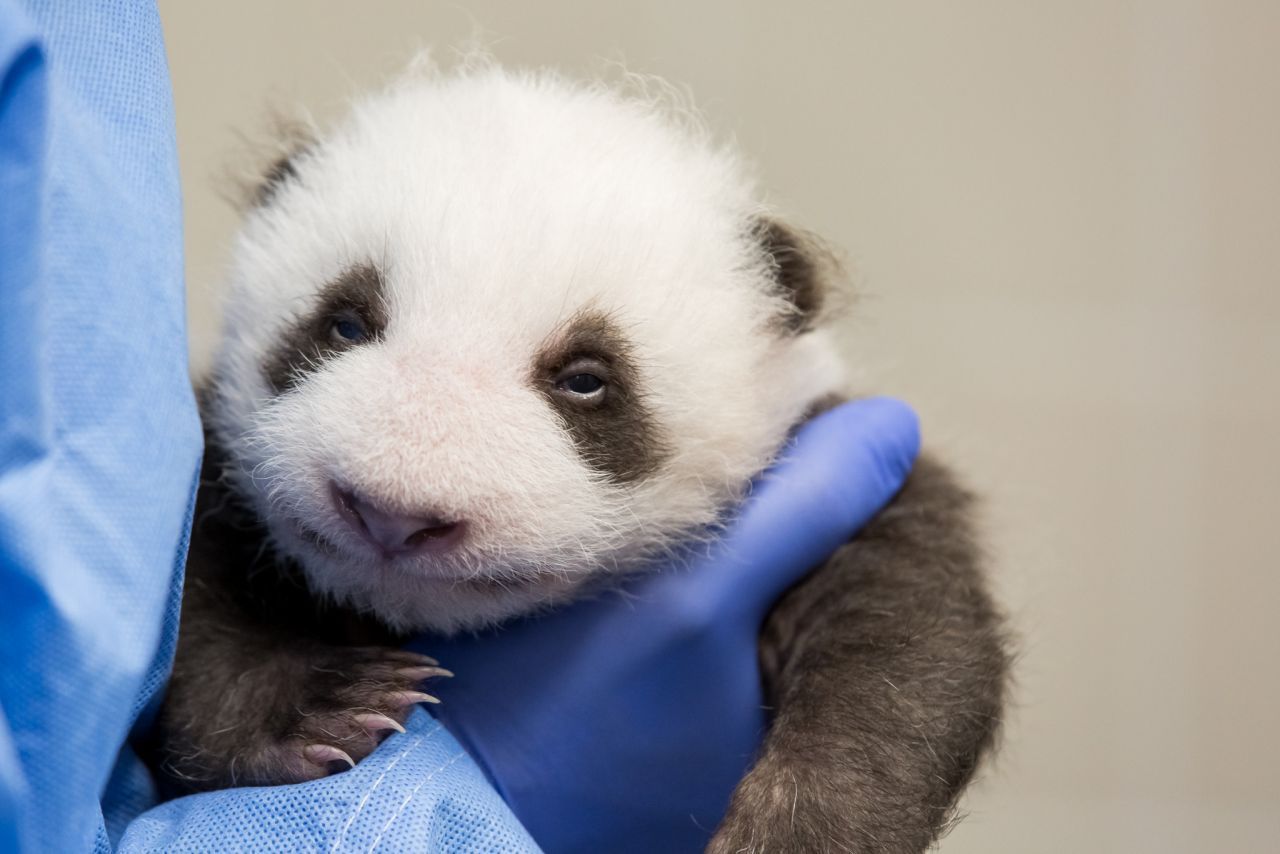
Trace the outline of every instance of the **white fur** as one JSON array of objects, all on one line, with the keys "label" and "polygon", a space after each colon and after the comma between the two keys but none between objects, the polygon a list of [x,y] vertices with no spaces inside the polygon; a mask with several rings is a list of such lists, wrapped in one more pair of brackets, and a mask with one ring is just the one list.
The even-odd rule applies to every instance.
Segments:
[{"label": "white fur", "polygon": [[[785,308],[771,291],[769,262],[751,236],[753,218],[764,211],[740,160],[685,117],[608,87],[574,85],[548,74],[522,74],[487,66],[452,74],[418,73],[361,102],[297,164],[301,179],[285,184],[270,204],[249,214],[236,241],[224,340],[216,370],[215,432],[235,456],[243,481],[281,549],[300,561],[316,588],[407,628],[470,628],[564,598],[587,579],[667,547],[712,523],[770,458],[810,402],[841,387],[840,363],[822,330],[796,338],[777,333],[775,319]],[[559,327],[585,306],[610,314],[632,341],[653,418],[674,453],[658,473],[629,485],[617,485],[588,467],[529,376],[534,357]],[[365,261],[380,265],[387,281],[391,321],[384,340],[335,357],[288,394],[272,397],[260,367],[292,320],[312,308],[317,291],[346,268]],[[332,476],[388,506],[411,512],[429,508],[469,520],[469,537],[457,555],[389,564],[375,557],[334,512],[326,485]],[[340,546],[341,557],[323,555],[298,537],[293,519],[302,520]]]}]

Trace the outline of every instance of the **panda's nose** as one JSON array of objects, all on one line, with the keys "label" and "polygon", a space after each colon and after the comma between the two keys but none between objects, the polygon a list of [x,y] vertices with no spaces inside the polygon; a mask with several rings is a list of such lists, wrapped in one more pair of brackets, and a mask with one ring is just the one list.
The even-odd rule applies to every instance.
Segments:
[{"label": "panda's nose", "polygon": [[432,513],[404,513],[387,509],[352,491],[331,482],[331,490],[338,512],[362,537],[388,557],[394,557],[433,551],[445,551],[456,545],[463,535],[465,523]]}]

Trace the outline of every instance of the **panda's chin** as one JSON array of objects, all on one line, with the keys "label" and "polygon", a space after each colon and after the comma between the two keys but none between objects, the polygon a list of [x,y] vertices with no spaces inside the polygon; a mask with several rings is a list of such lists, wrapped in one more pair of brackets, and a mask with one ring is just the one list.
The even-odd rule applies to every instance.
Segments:
[{"label": "panda's chin", "polygon": [[571,598],[585,579],[528,568],[524,572],[506,568],[490,572],[471,570],[429,558],[383,558],[366,549],[359,554],[300,522],[293,521],[278,539],[284,551],[300,565],[315,590],[365,612],[373,613],[393,628],[446,634],[479,629],[534,612]]},{"label": "panda's chin", "polygon": [[578,584],[556,575],[533,572],[526,575],[476,575],[466,578],[414,575],[396,569],[374,570],[337,565],[331,561],[321,565],[307,564],[304,570],[317,590],[360,611],[375,615],[390,628],[406,632],[426,632],[444,635],[485,629],[506,621],[535,613],[573,598]]}]

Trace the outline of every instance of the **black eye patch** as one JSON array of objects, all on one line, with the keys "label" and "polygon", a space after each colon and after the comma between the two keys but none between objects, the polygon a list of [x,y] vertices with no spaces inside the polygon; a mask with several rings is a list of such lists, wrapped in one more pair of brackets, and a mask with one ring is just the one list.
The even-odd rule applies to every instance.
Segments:
[{"label": "black eye patch", "polygon": [[533,382],[562,422],[585,462],[617,483],[634,482],[657,470],[671,453],[646,402],[632,346],[620,329],[608,316],[597,312],[582,312],[553,335],[538,356],[533,367]]},{"label": "black eye patch", "polygon": [[388,321],[382,272],[371,264],[363,264],[349,268],[322,289],[315,304],[308,313],[298,318],[283,335],[280,342],[263,364],[265,378],[277,394],[294,387],[310,373],[318,369],[330,358],[356,346],[380,340]]}]

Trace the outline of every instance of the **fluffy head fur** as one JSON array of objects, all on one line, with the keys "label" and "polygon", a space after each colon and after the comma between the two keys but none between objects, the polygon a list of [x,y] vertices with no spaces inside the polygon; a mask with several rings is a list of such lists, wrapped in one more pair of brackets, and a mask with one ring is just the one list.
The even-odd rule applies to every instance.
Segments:
[{"label": "fluffy head fur", "polygon": [[[300,563],[315,589],[377,614],[394,626],[448,631],[477,626],[560,600],[594,577],[626,568],[711,524],[768,462],[809,405],[843,385],[838,359],[826,333],[811,322],[814,295],[788,278],[809,274],[787,232],[769,219],[739,158],[685,118],[609,87],[573,85],[553,76],[482,67],[450,74],[415,74],[355,106],[346,119],[274,169],[236,240],[223,347],[215,369],[209,427],[233,460],[229,475],[264,521],[280,551]],[[335,508],[329,485],[335,481],[390,510],[467,520],[466,540],[452,551],[386,560],[361,539]],[[564,361],[582,353],[607,364],[615,412],[595,413],[590,424],[556,404],[549,385]],[[370,331],[357,345],[326,335],[340,312],[355,312]]]}]

